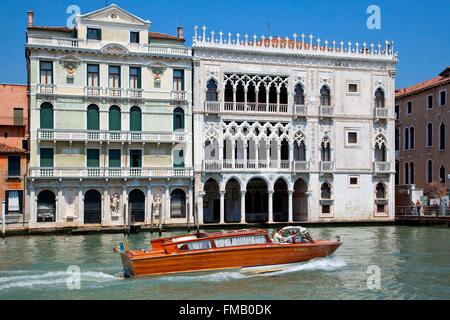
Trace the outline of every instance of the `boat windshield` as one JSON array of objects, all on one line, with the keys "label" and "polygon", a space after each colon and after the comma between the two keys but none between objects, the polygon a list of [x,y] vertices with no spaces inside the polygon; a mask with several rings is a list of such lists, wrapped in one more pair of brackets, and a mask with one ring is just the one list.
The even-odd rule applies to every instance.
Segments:
[{"label": "boat windshield", "polygon": [[211,241],[207,240],[208,241],[204,240],[205,241],[198,241],[194,242],[182,243],[177,245],[179,250],[181,251],[194,250],[201,250],[208,249],[212,248]]},{"label": "boat windshield", "polygon": [[221,248],[223,247],[240,246],[259,244],[263,244],[267,243],[267,241],[264,235],[256,235],[252,236],[247,236],[235,237],[216,239],[214,240],[216,247]]}]

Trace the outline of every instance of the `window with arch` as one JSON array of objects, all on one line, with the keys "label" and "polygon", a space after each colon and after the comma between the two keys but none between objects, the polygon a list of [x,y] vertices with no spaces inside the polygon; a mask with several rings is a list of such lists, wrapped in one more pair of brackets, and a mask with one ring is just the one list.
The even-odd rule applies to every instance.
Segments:
[{"label": "window with arch", "polygon": [[375,145],[375,152],[374,157],[376,162],[385,162],[387,161],[386,142],[386,141],[384,137],[380,135],[380,136],[377,137]]},{"label": "window with arch", "polygon": [[100,128],[100,122],[99,109],[97,105],[93,104],[92,104],[88,106],[87,111],[87,130],[99,130]]},{"label": "window with arch", "polygon": [[427,163],[427,182],[430,183],[433,181],[433,167],[432,160],[428,160]]},{"label": "window with arch", "polygon": [[439,146],[440,150],[445,150],[446,146],[446,136],[445,138],[446,132],[446,127],[444,123],[441,123],[440,128],[440,133],[439,142],[440,140]]},{"label": "window with arch", "polygon": [[326,182],[321,185],[321,199],[326,200],[330,200],[331,198],[331,188],[329,184],[329,183]]},{"label": "window with arch", "polygon": [[130,110],[130,131],[139,132],[137,131],[142,131],[142,114],[141,109],[137,106],[133,106]]},{"label": "window with arch", "polygon": [[294,91],[294,103],[297,105],[304,105],[305,103],[305,99],[304,90],[303,86],[299,83],[295,86]]},{"label": "window with arch", "polygon": [[179,130],[184,130],[185,128],[185,117],[184,110],[180,107],[178,107],[174,110],[173,115],[173,129],[174,131]]},{"label": "window with arch", "polygon": [[170,211],[171,218],[186,218],[186,194],[183,190],[179,189],[174,189],[176,190],[173,190],[170,197],[171,207],[171,213]]},{"label": "window with arch", "polygon": [[414,184],[415,182],[415,166],[413,162],[411,162],[409,163],[409,167],[410,179],[409,177],[410,184]]},{"label": "window with arch", "polygon": [[446,170],[444,165],[443,164],[440,166],[439,173],[439,179],[440,183],[445,184],[446,182]]},{"label": "window with arch", "polygon": [[331,96],[330,91],[328,87],[324,85],[322,87],[320,91],[320,100],[321,106],[330,106],[331,104]]},{"label": "window with arch", "polygon": [[294,160],[297,161],[306,161],[306,146],[303,140],[299,143],[296,143],[294,146]]},{"label": "window with arch", "polygon": [[375,93],[375,107],[378,108],[384,108],[385,106],[385,95],[383,90],[384,89],[378,88]]},{"label": "window with arch", "polygon": [[206,101],[218,101],[218,97],[217,84],[215,80],[211,79],[207,82]]},{"label": "window with arch", "polygon": [[406,185],[410,184],[410,178],[409,167],[409,163],[405,163],[404,166],[404,181]]},{"label": "window with arch", "polygon": [[45,102],[41,104],[40,109],[40,128],[43,129],[53,129],[54,127],[54,119],[53,106],[50,102]]},{"label": "window with arch", "polygon": [[376,199],[386,199],[387,197],[386,189],[383,183],[378,183],[376,187]]},{"label": "window with arch", "polygon": [[409,131],[410,140],[409,147],[410,149],[414,149],[415,147],[415,131],[414,127],[411,127]]},{"label": "window with arch", "polygon": [[400,150],[400,131],[397,127],[395,130],[395,150],[398,151]]},{"label": "window with arch", "polygon": [[120,131],[121,129],[121,111],[119,107],[115,105],[113,106],[111,106],[109,110],[109,130],[112,131]]},{"label": "window with arch", "polygon": [[227,102],[233,102],[234,100],[234,91],[233,86],[231,80],[228,80],[225,85],[224,98],[226,103]]},{"label": "window with arch", "polygon": [[427,147],[432,147],[433,143],[433,125],[432,123],[428,123],[427,125],[426,138],[427,143]]},{"label": "window with arch", "polygon": [[329,141],[328,140],[324,140],[321,144],[321,161],[325,162],[326,161],[331,161],[331,146]]},{"label": "window with arch", "polygon": [[404,139],[404,150],[409,150],[409,144],[410,140],[409,135],[409,128],[405,128]]}]

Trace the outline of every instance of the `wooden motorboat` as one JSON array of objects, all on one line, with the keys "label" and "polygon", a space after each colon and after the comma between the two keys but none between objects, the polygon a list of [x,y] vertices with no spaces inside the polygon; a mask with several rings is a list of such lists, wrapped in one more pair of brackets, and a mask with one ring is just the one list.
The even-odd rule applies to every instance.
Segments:
[{"label": "wooden motorboat", "polygon": [[334,253],[341,244],[340,240],[335,241],[329,240],[313,240],[309,235],[299,238],[292,237],[292,243],[276,243],[269,235],[266,230],[256,229],[191,234],[189,235],[171,237],[151,240],[151,250],[128,250],[127,246],[122,245],[121,256],[125,277],[168,274],[230,269],[238,269],[250,267],[283,265],[302,262],[317,258],[326,257]]}]

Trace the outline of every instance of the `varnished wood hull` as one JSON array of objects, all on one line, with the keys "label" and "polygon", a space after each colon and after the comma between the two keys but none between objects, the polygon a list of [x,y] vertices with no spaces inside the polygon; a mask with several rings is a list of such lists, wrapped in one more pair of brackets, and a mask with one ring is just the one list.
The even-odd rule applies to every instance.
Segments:
[{"label": "varnished wood hull", "polygon": [[194,272],[229,269],[275,265],[303,262],[313,259],[329,256],[335,252],[342,243],[335,241],[317,241],[310,244],[274,244],[247,246],[243,247],[214,249],[168,255],[142,254],[138,256],[131,254],[122,254],[122,261],[124,268],[125,277],[139,276]]}]

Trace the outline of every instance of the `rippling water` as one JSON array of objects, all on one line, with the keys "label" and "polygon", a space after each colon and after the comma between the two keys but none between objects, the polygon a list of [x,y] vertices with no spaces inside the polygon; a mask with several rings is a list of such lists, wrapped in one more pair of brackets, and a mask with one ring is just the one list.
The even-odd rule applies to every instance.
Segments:
[{"label": "rippling water", "polygon": [[[285,270],[260,274],[235,271],[223,271],[197,274],[164,276],[135,279],[122,279],[120,257],[112,253],[112,249],[124,236],[117,234],[70,236],[37,236],[11,237],[0,241],[0,299],[287,299],[450,299],[450,228],[440,227],[375,226],[371,227],[314,227],[309,230],[314,238],[330,239],[339,234],[344,243],[333,256],[291,266]],[[367,288],[368,266],[378,266],[381,271],[381,290],[371,290]],[[67,269],[74,265],[81,269],[81,290],[71,290],[67,289],[67,280],[71,274]],[[129,237],[130,248],[147,248],[152,237],[148,232]],[[163,236],[180,234],[184,232],[170,232]]]}]

